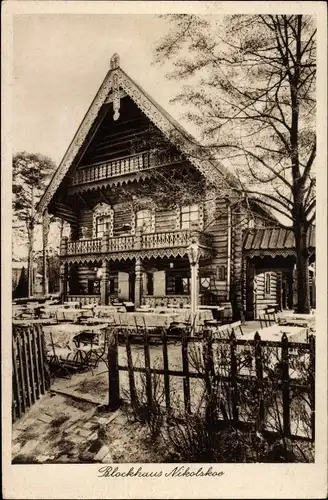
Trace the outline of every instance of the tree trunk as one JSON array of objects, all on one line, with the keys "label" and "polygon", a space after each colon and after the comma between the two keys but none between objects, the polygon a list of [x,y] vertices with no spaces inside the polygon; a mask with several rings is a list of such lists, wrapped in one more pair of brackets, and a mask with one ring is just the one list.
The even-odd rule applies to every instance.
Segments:
[{"label": "tree trunk", "polygon": [[298,220],[294,225],[294,232],[296,252],[296,268],[297,290],[297,303],[296,312],[299,313],[308,314],[310,311],[309,282],[309,254],[307,246],[307,224]]},{"label": "tree trunk", "polygon": [[28,230],[28,297],[32,297],[34,292],[34,285],[33,266],[33,260],[34,238],[34,226],[35,225],[31,224],[29,229]]},{"label": "tree trunk", "polygon": [[31,218],[29,224],[27,234],[28,232],[28,297],[33,296],[34,292],[34,283],[33,266],[34,234],[34,188],[32,184],[31,189]]}]

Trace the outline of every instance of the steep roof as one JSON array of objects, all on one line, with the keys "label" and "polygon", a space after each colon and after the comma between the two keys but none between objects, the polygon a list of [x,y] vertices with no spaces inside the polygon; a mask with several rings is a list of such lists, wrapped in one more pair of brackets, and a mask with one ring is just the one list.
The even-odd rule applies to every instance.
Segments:
[{"label": "steep roof", "polygon": [[119,118],[119,90],[122,89],[161,132],[169,140],[185,155],[190,163],[215,185],[222,187],[223,183],[229,186],[236,185],[236,179],[226,168],[217,162],[206,158],[200,144],[175,120],[146,92],[119,67],[119,56],[115,53],[111,59],[111,67],[97,93],[63,158],[38,204],[37,210],[38,216],[44,212],[65,176],[68,172],[85,141],[90,130],[98,116],[103,105],[110,101],[113,102],[114,120]]}]

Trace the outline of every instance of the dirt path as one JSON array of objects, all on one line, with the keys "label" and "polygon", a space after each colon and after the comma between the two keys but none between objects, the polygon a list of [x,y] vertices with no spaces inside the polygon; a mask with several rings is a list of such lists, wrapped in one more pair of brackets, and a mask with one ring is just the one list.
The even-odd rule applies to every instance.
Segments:
[{"label": "dirt path", "polygon": [[128,421],[124,411],[120,410],[111,414],[102,407],[68,396],[53,393],[49,393],[39,401],[18,421],[13,425],[12,436],[12,464],[27,463],[88,463],[159,462],[163,460],[163,456],[147,439],[144,428],[139,424]]}]

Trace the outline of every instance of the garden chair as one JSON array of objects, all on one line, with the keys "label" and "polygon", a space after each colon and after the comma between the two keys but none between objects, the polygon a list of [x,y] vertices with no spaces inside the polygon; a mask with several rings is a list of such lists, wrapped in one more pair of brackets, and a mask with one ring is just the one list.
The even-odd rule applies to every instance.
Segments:
[{"label": "garden chair", "polygon": [[55,310],[55,318],[58,322],[62,321],[66,321],[65,319],[64,312],[60,310]]},{"label": "garden chair", "polygon": [[259,315],[259,319],[261,328],[265,327],[271,326],[272,324],[277,322],[277,320],[276,313],[274,308],[268,308],[264,313],[263,315]]},{"label": "garden chair", "polygon": [[227,324],[232,334],[232,330],[236,335],[236,330],[237,332],[238,330],[243,337],[243,333],[241,321],[236,321],[238,322],[234,322],[228,325]]},{"label": "garden chair", "polygon": [[50,345],[47,345],[47,356],[49,364],[56,368],[54,375],[54,378],[58,372],[62,370],[67,374],[70,379],[71,375],[67,367],[69,361],[71,357],[73,361],[74,352],[69,346],[65,347],[60,347],[56,346],[54,342],[52,333],[50,331]]},{"label": "garden chair", "polygon": [[90,330],[89,332],[85,332],[76,337],[77,343],[76,352],[75,356],[83,366],[89,367],[93,376],[94,374],[93,369],[96,368],[100,361],[101,360],[105,362],[107,368],[108,368],[108,364],[106,356],[108,347],[108,339],[106,331],[99,332]]}]

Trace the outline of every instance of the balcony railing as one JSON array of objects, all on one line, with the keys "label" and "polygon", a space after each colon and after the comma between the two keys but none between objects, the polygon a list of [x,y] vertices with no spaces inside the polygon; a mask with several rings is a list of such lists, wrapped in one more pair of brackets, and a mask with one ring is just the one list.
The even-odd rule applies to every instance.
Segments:
[{"label": "balcony railing", "polygon": [[78,168],[72,180],[72,185],[78,185],[105,179],[138,172],[153,167],[181,161],[183,157],[179,154],[173,154],[170,152],[160,153],[156,153],[153,151],[147,151],[120,158],[107,162],[99,164],[86,166]]},{"label": "balcony railing", "polygon": [[70,255],[93,254],[111,253],[141,250],[145,250],[187,247],[190,243],[192,237],[197,239],[201,247],[211,248],[212,244],[212,240],[211,235],[200,232],[202,231],[182,230],[176,230],[176,231],[153,233],[116,237],[108,237],[89,239],[84,239],[73,241],[69,241],[63,237],[61,245],[61,255]]}]

